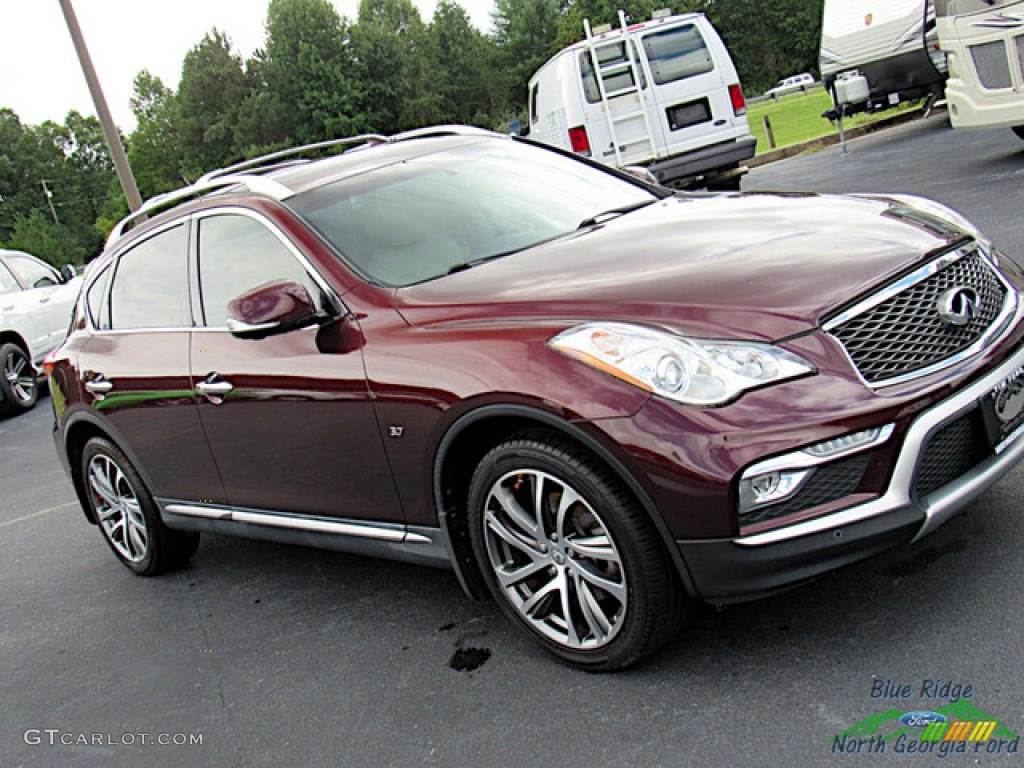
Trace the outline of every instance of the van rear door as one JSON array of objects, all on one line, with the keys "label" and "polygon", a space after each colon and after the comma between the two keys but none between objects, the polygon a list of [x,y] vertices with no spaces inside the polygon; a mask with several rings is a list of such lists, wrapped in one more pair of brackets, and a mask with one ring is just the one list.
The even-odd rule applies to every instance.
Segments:
[{"label": "van rear door", "polygon": [[738,77],[726,50],[711,25],[695,19],[685,23],[641,32],[640,43],[648,75],[652,85],[648,92],[653,99],[658,127],[664,139],[658,156],[670,156],[731,139],[749,132],[745,116],[735,114],[728,88],[730,84],[738,84]]}]

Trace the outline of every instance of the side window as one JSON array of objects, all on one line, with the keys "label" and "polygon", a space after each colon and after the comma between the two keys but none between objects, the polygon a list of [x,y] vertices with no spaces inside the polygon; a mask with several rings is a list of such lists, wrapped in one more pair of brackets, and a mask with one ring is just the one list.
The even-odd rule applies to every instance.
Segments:
[{"label": "side window", "polygon": [[305,286],[318,309],[322,308],[321,291],[287,246],[263,224],[246,216],[234,214],[221,214],[202,218],[199,222],[198,247],[199,281],[205,325],[216,327],[225,326],[228,303],[240,295],[267,283],[282,280],[295,281]]},{"label": "side window", "polygon": [[8,264],[19,276],[25,285],[32,288],[38,288],[58,285],[60,281],[58,274],[49,266],[23,255],[11,254],[8,258]]},{"label": "side window", "polygon": [[539,83],[532,88],[530,99],[530,109],[531,123],[537,123],[539,118],[538,102],[539,88]]},{"label": "side window", "polygon": [[89,317],[94,327],[98,329],[110,329],[107,299],[107,290],[109,278],[112,271],[110,267],[106,267],[90,285],[86,293],[86,304]]},{"label": "side window", "polygon": [[178,225],[154,236],[125,252],[119,258],[109,296],[110,326],[114,329],[173,328],[192,324],[188,318],[188,286],[186,266],[187,246],[187,233],[185,225]]},{"label": "side window", "polygon": [[643,38],[643,47],[648,59],[655,83],[660,85],[712,71],[714,67],[711,55],[702,35],[695,25],[690,24],[649,34]]},{"label": "side window", "polygon": [[13,275],[3,263],[0,263],[0,294],[12,293],[20,290],[20,286]]},{"label": "side window", "polygon": [[[620,92],[634,87],[635,83],[632,69],[627,64],[624,43],[602,45],[596,49],[599,67],[604,72],[602,76],[605,92],[608,97],[613,97]],[[594,72],[592,55],[587,51],[582,51],[579,60],[585,96],[589,103],[596,103],[600,101],[600,93]],[[641,78],[641,87],[646,88],[646,80],[635,48],[631,42],[630,49],[633,54],[635,67]]]}]

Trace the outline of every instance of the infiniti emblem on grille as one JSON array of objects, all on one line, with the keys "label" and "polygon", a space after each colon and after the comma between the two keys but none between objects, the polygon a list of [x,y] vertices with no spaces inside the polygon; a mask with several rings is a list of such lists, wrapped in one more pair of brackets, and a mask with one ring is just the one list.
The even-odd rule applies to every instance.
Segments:
[{"label": "infiniti emblem on grille", "polygon": [[966,325],[978,316],[980,308],[980,300],[976,291],[970,288],[959,286],[951,289],[940,295],[936,302],[936,308],[940,318],[950,326],[961,327]]}]

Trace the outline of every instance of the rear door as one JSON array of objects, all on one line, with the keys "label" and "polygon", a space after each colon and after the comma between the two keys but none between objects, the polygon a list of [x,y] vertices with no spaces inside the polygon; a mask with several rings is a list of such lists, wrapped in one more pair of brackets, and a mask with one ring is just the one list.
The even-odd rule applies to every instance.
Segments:
[{"label": "rear door", "polygon": [[694,20],[665,28],[659,27],[643,32],[640,40],[652,86],[650,90],[657,122],[664,139],[662,156],[674,155],[737,137],[738,120],[745,126],[745,116],[735,116],[727,86],[738,79],[723,47],[711,27]]},{"label": "rear door", "polygon": [[120,254],[112,268],[98,275],[88,288],[87,298],[90,315],[96,331],[80,349],[78,364],[91,407],[104,419],[116,441],[143,475],[155,497],[167,500],[224,504],[224,494],[199,419],[189,371],[189,348],[192,329],[187,272],[188,223],[180,222],[164,228]]},{"label": "rear door", "polygon": [[[12,327],[23,336],[29,345],[33,357],[37,362],[54,346],[55,318],[52,301],[60,282],[59,275],[51,268],[26,255],[8,252],[5,257],[7,267],[0,276],[0,314],[6,327]],[[70,306],[64,325],[65,331],[70,317]],[[9,289],[4,292],[4,285]]]}]

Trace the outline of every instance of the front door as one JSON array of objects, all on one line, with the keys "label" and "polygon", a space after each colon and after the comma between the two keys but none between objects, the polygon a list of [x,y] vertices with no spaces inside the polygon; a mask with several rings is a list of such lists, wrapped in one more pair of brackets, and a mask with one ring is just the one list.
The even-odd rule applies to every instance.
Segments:
[{"label": "front door", "polygon": [[[193,334],[190,365],[197,388],[205,381],[209,395],[200,395],[199,413],[233,508],[402,523],[403,517],[371,402],[359,345],[325,345],[319,327],[308,328],[256,340],[235,338],[226,328],[227,304],[237,296],[271,281],[290,280],[303,284],[319,307],[338,301],[328,295],[326,284],[314,278],[298,250],[272,225],[260,217],[241,212],[219,212],[198,218],[196,236],[200,327]],[[359,335],[353,318],[342,319],[354,337]]]}]

